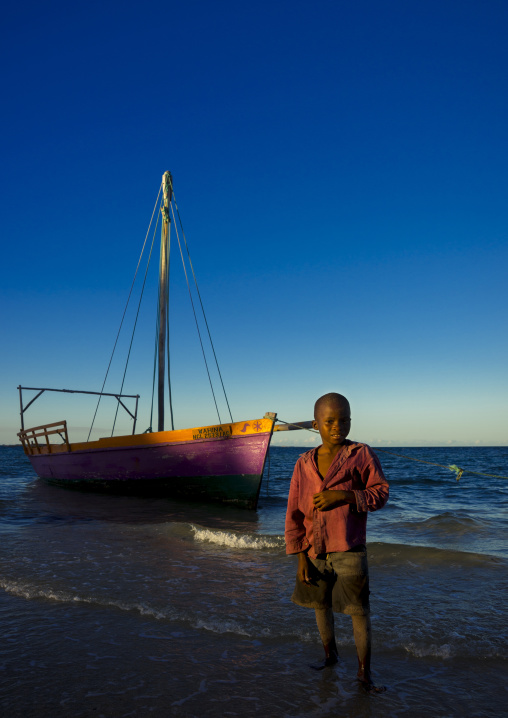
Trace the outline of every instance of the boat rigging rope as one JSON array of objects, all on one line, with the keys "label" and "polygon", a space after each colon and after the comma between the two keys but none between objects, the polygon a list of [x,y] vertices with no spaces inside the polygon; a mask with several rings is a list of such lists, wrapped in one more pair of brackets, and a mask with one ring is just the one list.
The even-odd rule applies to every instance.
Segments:
[{"label": "boat rigging rope", "polygon": [[[159,215],[156,222],[149,254],[139,300],[130,343],[127,357],[123,376],[120,391],[122,393],[126,375],[131,352],[136,328],[140,310],[141,304],[146,283],[147,276],[153,249],[155,237],[158,225]],[[111,436],[113,436],[119,407],[117,403]]]},{"label": "boat rigging rope", "polygon": [[[186,281],[197,331],[202,351],[206,369],[210,385],[215,406],[219,420],[219,424],[222,423],[214,391],[207,360],[200,331],[191,290],[186,267],[177,226],[175,220],[174,223],[175,229],[183,267]],[[175,219],[173,207],[171,204],[171,211],[174,221]]]},{"label": "boat rigging rope", "polygon": [[[459,481],[463,473],[468,473],[487,477],[491,478],[508,479],[508,476],[504,476],[479,472],[459,467],[454,464],[450,465],[445,465],[416,458],[375,447],[375,451],[394,455],[409,460],[448,469],[455,473],[457,481]],[[289,422],[286,422],[278,418],[277,421],[286,425],[295,427],[299,429],[305,428],[304,429],[310,432],[320,434],[317,430],[299,426],[298,424],[293,424]]]},{"label": "boat rigging rope", "polygon": [[[104,390],[104,389],[111,365],[118,341],[132,293],[146,244],[150,231],[156,209],[159,201],[159,197],[163,186],[161,185],[157,196],[152,214],[147,231],[133,279],[128,296],[120,324],[111,355],[101,390],[101,395]],[[89,432],[87,439],[89,441],[101,399],[100,394],[96,407]]]},{"label": "boat rigging rope", "polygon": [[[178,218],[190,266],[203,316],[217,369],[224,395],[231,421],[233,423],[233,419],[228,400],[224,384],[220,370],[215,350],[205,312],[197,281],[192,262],[189,249],[186,238],[174,191],[173,189],[173,201]],[[174,213],[172,209],[173,218],[174,220]],[[175,223],[175,230],[176,228],[176,221]]]}]

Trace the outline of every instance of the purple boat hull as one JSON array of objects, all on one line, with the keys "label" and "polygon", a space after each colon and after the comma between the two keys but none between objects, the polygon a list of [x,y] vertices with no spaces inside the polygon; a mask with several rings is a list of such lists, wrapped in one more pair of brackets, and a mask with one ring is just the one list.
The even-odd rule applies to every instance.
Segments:
[{"label": "purple boat hull", "polygon": [[190,441],[98,448],[57,453],[34,454],[29,456],[36,473],[48,482],[79,488],[88,488],[125,493],[150,494],[154,493],[196,500],[226,502],[249,508],[256,508],[266,456],[271,437],[270,431],[254,435],[225,437]]}]

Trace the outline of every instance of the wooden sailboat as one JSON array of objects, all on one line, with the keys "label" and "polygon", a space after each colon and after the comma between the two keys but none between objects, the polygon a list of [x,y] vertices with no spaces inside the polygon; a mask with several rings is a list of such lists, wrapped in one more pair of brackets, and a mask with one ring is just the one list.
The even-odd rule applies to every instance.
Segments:
[{"label": "wooden sailboat", "polygon": [[[169,236],[171,221],[169,212],[173,196],[171,175],[168,171],[162,176],[163,200],[160,207],[162,223],[159,275],[158,394],[158,430],[135,434],[139,396],[101,392],[82,392],[18,386],[20,397],[21,429],[18,436],[38,476],[50,482],[66,486],[143,494],[154,493],[203,501],[221,501],[252,509],[256,509],[267,452],[276,423],[276,413],[267,413],[261,418],[226,423],[179,430],[165,430],[164,402],[167,337]],[[29,406],[46,391],[93,394],[114,397],[133,419],[133,431],[130,435],[102,438],[96,441],[70,442],[66,420],[25,429],[24,415]],[[25,405],[22,391],[32,390],[40,392]],[[135,400],[135,410],[127,409],[127,399]]]}]

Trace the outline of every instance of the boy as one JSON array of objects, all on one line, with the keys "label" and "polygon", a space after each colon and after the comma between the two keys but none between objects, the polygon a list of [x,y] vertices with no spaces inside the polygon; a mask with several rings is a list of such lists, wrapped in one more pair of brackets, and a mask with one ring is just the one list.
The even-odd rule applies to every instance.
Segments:
[{"label": "boy", "polygon": [[302,455],[296,463],[289,491],[285,531],[287,554],[298,554],[297,579],[292,601],[299,605],[315,609],[318,628],[325,651],[325,661],[318,666],[312,666],[319,670],[338,662],[338,654],[335,640],[333,610],[351,615],[359,666],[357,678],[369,693],[382,692],[385,688],[374,686],[370,673],[371,638],[368,571],[366,545],[367,512],[383,508],[388,498],[388,485],[377,457],[367,445],[347,440],[351,421],[349,402],[341,394],[329,393],[319,398],[315,405],[313,426],[321,435],[322,445]]}]

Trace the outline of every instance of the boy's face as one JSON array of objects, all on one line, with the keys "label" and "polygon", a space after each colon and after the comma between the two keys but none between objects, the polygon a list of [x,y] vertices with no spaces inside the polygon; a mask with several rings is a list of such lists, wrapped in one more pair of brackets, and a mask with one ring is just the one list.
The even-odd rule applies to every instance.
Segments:
[{"label": "boy's face", "polygon": [[323,444],[330,446],[337,446],[343,443],[350,431],[351,423],[350,407],[344,403],[333,402],[320,407],[313,423],[313,427],[318,430],[322,438]]}]

